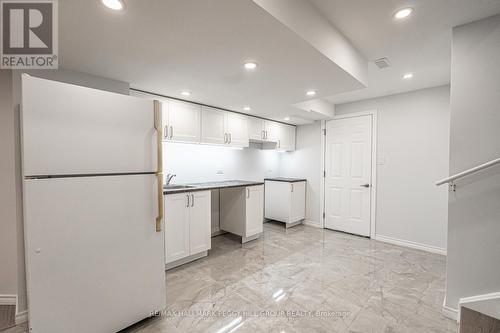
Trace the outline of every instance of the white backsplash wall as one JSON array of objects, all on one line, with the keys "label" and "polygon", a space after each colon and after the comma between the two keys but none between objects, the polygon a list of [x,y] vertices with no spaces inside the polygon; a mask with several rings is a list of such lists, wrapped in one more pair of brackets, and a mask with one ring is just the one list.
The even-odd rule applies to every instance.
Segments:
[{"label": "white backsplash wall", "polygon": [[279,176],[280,168],[280,156],[282,153],[270,150],[263,150],[252,148],[246,148],[242,150],[224,147],[194,144],[172,143],[163,143],[163,160],[164,174],[172,173],[177,175],[170,183],[185,183],[230,180],[251,180],[260,181],[267,177],[275,177]]}]

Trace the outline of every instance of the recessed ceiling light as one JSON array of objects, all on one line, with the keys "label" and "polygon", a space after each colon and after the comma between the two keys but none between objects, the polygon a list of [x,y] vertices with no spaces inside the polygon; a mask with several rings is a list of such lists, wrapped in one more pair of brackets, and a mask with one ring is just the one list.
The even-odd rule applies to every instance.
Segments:
[{"label": "recessed ceiling light", "polygon": [[253,70],[257,68],[258,64],[255,62],[245,62],[244,64],[244,68],[248,70]]},{"label": "recessed ceiling light", "polygon": [[398,10],[394,15],[394,18],[399,19],[403,19],[409,16],[413,13],[413,8],[409,7]]},{"label": "recessed ceiling light", "polygon": [[116,11],[123,10],[125,7],[125,5],[123,1],[121,0],[101,0],[102,4],[108,8]]},{"label": "recessed ceiling light", "polygon": [[403,79],[409,79],[413,78],[414,74],[413,76],[413,73],[407,73],[403,75]]},{"label": "recessed ceiling light", "polygon": [[250,111],[251,109],[252,108],[248,106],[244,106],[243,109],[245,111]]},{"label": "recessed ceiling light", "polygon": [[181,90],[181,95],[186,96],[190,96],[191,94],[191,92],[186,90],[182,91]]},{"label": "recessed ceiling light", "polygon": [[290,117],[285,117],[284,119],[285,121],[289,121],[290,119]]},{"label": "recessed ceiling light", "polygon": [[314,90],[310,90],[306,92],[306,95],[309,96],[314,96],[316,95],[316,91]]}]

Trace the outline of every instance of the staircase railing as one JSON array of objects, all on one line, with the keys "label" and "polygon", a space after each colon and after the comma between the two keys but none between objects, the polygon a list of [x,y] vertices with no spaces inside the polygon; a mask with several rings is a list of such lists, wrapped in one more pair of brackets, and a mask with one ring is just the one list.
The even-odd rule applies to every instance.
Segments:
[{"label": "staircase railing", "polygon": [[439,186],[444,184],[449,183],[451,188],[454,190],[455,186],[454,182],[457,180],[467,176],[478,172],[495,165],[500,164],[500,158],[497,158],[490,161],[469,169],[461,172],[449,177],[443,179],[436,182],[436,185]]}]

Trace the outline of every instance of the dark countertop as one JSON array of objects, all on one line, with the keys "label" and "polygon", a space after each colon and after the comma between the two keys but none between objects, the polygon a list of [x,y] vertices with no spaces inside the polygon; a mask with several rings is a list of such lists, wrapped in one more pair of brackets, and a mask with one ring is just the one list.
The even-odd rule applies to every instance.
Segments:
[{"label": "dark countertop", "polygon": [[189,192],[207,190],[218,189],[222,188],[243,187],[251,186],[264,185],[264,182],[249,181],[235,180],[227,180],[229,181],[208,182],[200,183],[178,184],[172,184],[173,186],[180,185],[187,186],[184,188],[168,188],[164,186],[164,194],[173,194]]},{"label": "dark countertop", "polygon": [[302,182],[307,181],[307,179],[289,178],[281,177],[278,177],[274,178],[265,178],[264,181],[270,181],[287,182]]}]

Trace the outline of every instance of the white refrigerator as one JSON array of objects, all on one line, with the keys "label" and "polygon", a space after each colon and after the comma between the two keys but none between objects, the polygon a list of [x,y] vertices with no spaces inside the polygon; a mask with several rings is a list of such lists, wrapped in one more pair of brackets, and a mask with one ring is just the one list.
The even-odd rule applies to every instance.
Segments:
[{"label": "white refrigerator", "polygon": [[23,198],[29,329],[34,333],[116,332],[149,316],[151,312],[162,310],[166,305],[164,243],[162,227],[163,205],[161,151],[161,111],[159,102],[73,85],[23,75],[21,117],[23,173]]}]

